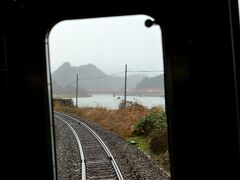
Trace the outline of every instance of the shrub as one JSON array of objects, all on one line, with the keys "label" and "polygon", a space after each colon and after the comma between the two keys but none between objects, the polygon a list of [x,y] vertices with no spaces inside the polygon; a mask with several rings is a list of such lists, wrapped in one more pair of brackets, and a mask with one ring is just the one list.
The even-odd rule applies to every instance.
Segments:
[{"label": "shrub", "polygon": [[150,149],[155,153],[159,154],[161,153],[165,153],[168,149],[168,141],[167,128],[163,128],[160,130],[155,130],[155,131],[151,133],[150,138],[149,145],[150,143]]},{"label": "shrub", "polygon": [[[147,108],[142,104],[141,103],[141,102],[137,100],[133,101],[126,101],[126,108],[130,109],[131,108],[137,109],[140,110],[144,110]],[[118,107],[120,109],[124,109],[125,107],[124,100],[121,100]]]},{"label": "shrub", "polygon": [[135,126],[135,133],[138,135],[147,135],[154,130],[159,129],[163,129],[167,127],[166,116],[165,112],[162,110],[158,111],[153,111],[147,114],[141,119],[140,120]]}]

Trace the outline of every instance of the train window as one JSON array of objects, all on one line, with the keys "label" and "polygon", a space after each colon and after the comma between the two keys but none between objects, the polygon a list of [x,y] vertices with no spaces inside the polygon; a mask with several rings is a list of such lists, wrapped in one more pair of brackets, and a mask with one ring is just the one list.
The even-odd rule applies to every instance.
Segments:
[{"label": "train window", "polygon": [[95,18],[76,20],[65,20],[55,25],[50,32],[47,41],[49,65],[49,78],[51,94],[53,104],[54,144],[56,156],[56,170],[58,179],[85,179],[89,178],[102,179],[160,179],[170,179],[167,128],[167,120],[165,110],[164,83],[164,76],[161,31],[160,26],[154,22],[153,18],[146,15],[131,15],[125,16]]},{"label": "train window", "polygon": [[240,0],[238,0],[238,6],[239,18],[240,20],[240,11],[239,13],[240,7]]}]

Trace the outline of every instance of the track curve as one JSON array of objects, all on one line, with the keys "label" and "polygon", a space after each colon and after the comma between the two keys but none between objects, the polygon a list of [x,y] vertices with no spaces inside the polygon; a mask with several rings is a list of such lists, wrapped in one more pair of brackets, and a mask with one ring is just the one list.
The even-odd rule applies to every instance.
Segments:
[{"label": "track curve", "polygon": [[62,121],[70,128],[76,139],[78,143],[79,153],[81,157],[81,174],[78,176],[82,179],[115,179],[124,180],[120,170],[109,149],[95,131],[84,123],[72,117],[62,113],[55,112],[55,119],[58,119]]}]

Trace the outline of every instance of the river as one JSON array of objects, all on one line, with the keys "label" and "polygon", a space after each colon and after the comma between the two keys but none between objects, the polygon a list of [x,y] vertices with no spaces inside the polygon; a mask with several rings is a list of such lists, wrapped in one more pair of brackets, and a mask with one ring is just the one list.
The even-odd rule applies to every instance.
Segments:
[{"label": "river", "polygon": [[[78,98],[78,107],[105,107],[109,109],[118,109],[118,108],[120,101],[124,99],[124,97],[122,96],[115,96],[115,97],[112,95],[93,95],[90,97],[84,97]],[[161,105],[161,106],[165,106],[165,98],[163,97],[157,97],[141,96],[143,97],[137,96],[127,96],[127,101],[135,101],[149,108]],[[74,105],[76,105],[76,98],[72,98],[73,100]]]}]

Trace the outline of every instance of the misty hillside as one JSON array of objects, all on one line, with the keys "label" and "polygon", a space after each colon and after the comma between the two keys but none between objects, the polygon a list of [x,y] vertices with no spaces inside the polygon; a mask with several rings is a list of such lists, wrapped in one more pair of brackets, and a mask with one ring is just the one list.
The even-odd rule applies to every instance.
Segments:
[{"label": "misty hillside", "polygon": [[[75,81],[76,80],[76,76],[78,73],[79,81],[79,88],[82,88],[82,90],[91,91],[105,89],[118,90],[123,88],[124,86],[124,76],[123,78],[124,73],[120,76],[110,76],[102,71],[94,65],[92,64],[83,65],[76,67],[78,66],[73,66],[68,62],[64,62],[58,69],[52,73],[52,78],[53,86],[58,87],[58,89],[62,88],[66,88],[69,84],[72,84],[69,86],[74,87],[75,83],[70,83]],[[145,76],[141,74],[142,75],[128,75],[128,88],[135,88],[136,84],[142,80]]]},{"label": "misty hillside", "polygon": [[163,91],[164,87],[164,76],[162,75],[158,75],[160,76],[153,77],[149,78],[151,77],[146,77],[142,79],[138,84],[137,82],[136,89],[140,90],[141,89],[162,89]]},{"label": "misty hillside", "polygon": [[82,78],[89,78],[99,76],[106,76],[106,74],[105,73],[101,71],[95,66],[91,64],[79,66],[80,67],[72,66],[69,62],[65,62],[55,71],[52,74],[52,80],[62,87],[66,86],[72,82],[76,80],[76,75],[78,74],[79,79]]}]

